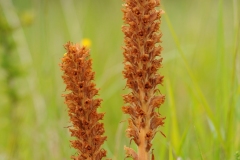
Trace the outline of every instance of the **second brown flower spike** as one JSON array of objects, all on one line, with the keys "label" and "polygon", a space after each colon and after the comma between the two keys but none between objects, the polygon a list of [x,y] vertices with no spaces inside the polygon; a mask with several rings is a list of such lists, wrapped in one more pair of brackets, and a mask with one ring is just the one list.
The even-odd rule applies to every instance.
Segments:
[{"label": "second brown flower spike", "polygon": [[121,28],[125,36],[124,39],[125,43],[123,55],[124,55],[124,69],[123,74],[127,81],[126,86],[131,90],[130,94],[124,95],[124,101],[126,105],[122,107],[123,112],[130,115],[128,122],[129,125],[126,131],[129,138],[135,142],[138,147],[138,151],[137,153],[132,149],[125,146],[126,156],[131,157],[135,160],[148,160],[153,159],[154,155],[151,153],[152,141],[160,126],[163,126],[165,117],[161,117],[159,113],[154,110],[164,103],[165,97],[159,92],[158,85],[163,83],[163,76],[157,73],[158,69],[161,67],[162,61],[161,54],[162,48],[160,45],[161,41],[160,39],[162,35],[159,30],[160,26],[160,19],[163,12],[162,10],[158,10],[155,8],[160,6],[159,0],[125,0],[123,11],[124,15],[123,19],[126,24]]}]

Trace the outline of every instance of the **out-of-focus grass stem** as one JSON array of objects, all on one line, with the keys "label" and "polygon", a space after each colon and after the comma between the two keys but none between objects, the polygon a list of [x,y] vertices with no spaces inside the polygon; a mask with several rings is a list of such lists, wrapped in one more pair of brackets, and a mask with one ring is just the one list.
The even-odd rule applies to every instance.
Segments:
[{"label": "out-of-focus grass stem", "polygon": [[163,15],[166,20],[168,26],[174,40],[175,44],[182,59],[184,63],[184,65],[189,75],[192,80],[194,88],[195,89],[197,94],[201,100],[201,101],[203,104],[204,109],[206,112],[209,118],[212,122],[214,124],[214,128],[216,129],[218,136],[219,139],[223,147],[224,147],[223,139],[220,132],[219,128],[214,117],[214,115],[211,109],[209,104],[206,99],[200,87],[199,86],[195,77],[192,70],[189,65],[182,49],[181,50],[181,46],[177,36],[175,32],[169,17],[168,16],[167,12],[163,5],[163,10],[165,10],[165,14]]},{"label": "out-of-focus grass stem", "polygon": [[12,28],[19,27],[19,28],[15,30],[12,34],[12,36],[14,40],[18,46],[16,48],[17,52],[19,55],[20,63],[24,66],[29,66],[29,74],[26,78],[27,84],[29,85],[29,89],[33,98],[34,107],[36,114],[37,122],[40,123],[42,122],[44,118],[42,116],[45,109],[45,102],[42,96],[38,93],[36,89],[36,85],[38,82],[38,78],[35,71],[32,66],[33,61],[32,60],[31,54],[29,50],[27,41],[23,31],[23,28],[21,27],[21,23],[15,10],[11,0],[0,0],[0,3],[3,9],[4,14],[9,24]]},{"label": "out-of-focus grass stem", "polygon": [[235,104],[236,106],[237,88],[238,90],[239,83],[237,79],[238,77],[237,78],[238,73],[237,72],[238,60],[239,56],[238,54],[239,50],[240,38],[240,21],[237,19],[235,19],[239,16],[237,15],[238,9],[236,5],[237,5],[237,1],[233,0],[233,6],[234,24],[234,32],[234,36],[235,34],[233,41],[234,45],[233,46],[233,55],[232,64],[231,83],[231,91],[229,97],[229,104],[227,116],[227,126],[226,131],[227,129],[227,136],[226,134],[227,139],[227,143],[229,147],[227,153],[231,153],[231,152],[234,146],[235,147],[237,148],[238,146],[231,145],[236,137],[234,136],[239,136],[234,132],[236,129],[234,127],[236,123],[234,114],[237,112],[236,108]]},{"label": "out-of-focus grass stem", "polygon": [[180,139],[179,128],[178,124],[177,113],[175,101],[174,97],[173,90],[172,86],[169,80],[169,79],[166,78],[166,86],[168,93],[168,98],[169,104],[171,111],[171,119],[170,117],[171,121],[171,144],[174,146],[172,146],[174,150],[178,151],[180,146]]},{"label": "out-of-focus grass stem", "polygon": [[78,41],[82,39],[84,37],[82,37],[80,24],[79,17],[77,17],[77,13],[75,8],[73,0],[61,0],[60,3],[62,7],[62,9],[64,13],[65,20],[68,27],[68,31],[70,35],[70,39],[73,41]]}]

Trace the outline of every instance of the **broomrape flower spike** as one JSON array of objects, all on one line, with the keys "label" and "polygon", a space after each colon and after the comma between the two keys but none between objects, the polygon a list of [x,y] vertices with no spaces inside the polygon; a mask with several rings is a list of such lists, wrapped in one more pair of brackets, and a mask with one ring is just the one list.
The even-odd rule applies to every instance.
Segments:
[{"label": "broomrape flower spike", "polygon": [[163,83],[163,76],[157,73],[158,69],[162,66],[162,60],[161,55],[162,47],[158,44],[162,43],[160,39],[162,35],[159,30],[161,14],[165,12],[155,9],[160,6],[159,0],[124,0],[125,2],[122,10],[124,14],[123,20],[124,20],[125,25],[121,28],[125,36],[124,38],[125,46],[123,47],[124,65],[123,74],[127,81],[126,86],[132,91],[128,94],[123,96],[124,101],[126,105],[121,108],[125,114],[129,114],[130,117],[128,121],[129,126],[126,132],[128,137],[135,142],[138,147],[138,154],[133,149],[126,147],[124,148],[126,152],[126,157],[131,157],[135,160],[147,160],[154,159],[153,153],[151,154],[152,141],[160,126],[163,126],[165,117],[161,117],[159,113],[154,110],[164,103],[165,96],[161,94],[158,88],[158,85]]},{"label": "broomrape flower spike", "polygon": [[71,135],[77,139],[71,141],[71,146],[75,148],[78,151],[76,156],[70,157],[75,160],[100,160],[104,157],[106,157],[106,151],[100,147],[103,144],[107,137],[102,135],[105,132],[103,124],[98,121],[104,118],[104,113],[97,113],[97,108],[100,106],[102,99],[94,98],[98,93],[98,90],[93,82],[94,78],[94,73],[92,70],[92,60],[90,59],[89,50],[85,46],[81,47],[77,44],[72,44],[69,42],[64,46],[68,53],[63,56],[62,61],[60,65],[63,72],[63,80],[66,85],[66,90],[70,92],[63,95],[65,98],[65,102],[68,107],[68,114],[73,127],[69,128]]}]

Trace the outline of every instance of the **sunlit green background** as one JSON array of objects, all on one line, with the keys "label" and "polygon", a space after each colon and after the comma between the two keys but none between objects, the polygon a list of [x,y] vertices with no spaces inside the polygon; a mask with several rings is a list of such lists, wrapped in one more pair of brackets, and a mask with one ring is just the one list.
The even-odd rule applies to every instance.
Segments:
[{"label": "sunlit green background", "polygon": [[[122,95],[130,91],[124,90],[125,82],[121,73],[123,68],[122,60],[123,34],[120,29],[123,24],[121,11],[123,0],[0,0],[0,160],[65,160],[77,152],[70,145],[69,140],[73,139],[70,135],[66,127],[70,125],[67,113],[67,108],[62,97],[65,87],[61,78],[61,73],[59,65],[61,58],[65,52],[63,45],[68,41],[78,43],[84,38],[90,39],[92,43],[91,50],[91,55],[93,59],[93,68],[96,73],[96,84],[100,89],[100,96],[103,100],[102,106],[99,111],[106,113],[104,119],[106,134],[108,138],[104,146],[107,151],[107,157],[116,160],[124,159],[124,145],[135,147],[125,135],[128,116],[122,114],[121,108],[123,104]],[[162,9],[166,10],[162,18],[161,30],[163,34],[162,41],[163,50],[162,55],[164,59],[163,66],[159,72],[165,76],[164,86],[160,86],[161,92],[166,95],[166,101],[159,111],[162,115],[166,117],[165,126],[159,129],[166,135],[166,139],[160,134],[156,135],[153,144],[155,159],[186,160],[235,160],[240,159],[240,27],[240,0],[162,0]]]}]

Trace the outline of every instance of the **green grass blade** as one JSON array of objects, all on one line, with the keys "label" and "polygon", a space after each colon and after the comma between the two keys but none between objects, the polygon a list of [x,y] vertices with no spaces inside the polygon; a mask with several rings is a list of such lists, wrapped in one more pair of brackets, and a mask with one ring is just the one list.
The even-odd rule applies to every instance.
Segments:
[{"label": "green grass blade", "polygon": [[169,160],[174,160],[172,152],[172,148],[170,143],[169,148]]},{"label": "green grass blade", "polygon": [[167,78],[166,80],[166,86],[168,94],[168,99],[170,107],[171,113],[171,119],[170,117],[171,123],[171,143],[173,146],[174,150],[179,150],[180,140],[179,129],[177,117],[176,105],[175,104],[173,92],[172,86],[169,80]]},{"label": "green grass blade", "polygon": [[187,135],[189,131],[189,126],[185,128],[185,131],[184,131],[182,136],[181,139],[179,146],[179,149],[177,151],[177,155],[182,155],[182,152],[183,146],[187,137]]}]

